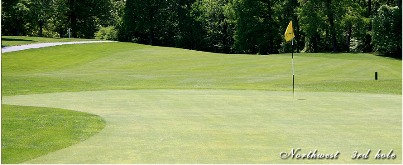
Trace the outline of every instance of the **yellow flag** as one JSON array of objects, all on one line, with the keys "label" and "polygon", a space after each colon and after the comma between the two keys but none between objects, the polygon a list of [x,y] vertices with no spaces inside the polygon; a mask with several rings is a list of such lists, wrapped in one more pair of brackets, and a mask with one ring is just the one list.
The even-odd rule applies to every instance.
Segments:
[{"label": "yellow flag", "polygon": [[291,20],[286,30],[284,36],[285,34],[285,39],[286,41],[290,41],[295,37],[292,25],[292,21]]}]

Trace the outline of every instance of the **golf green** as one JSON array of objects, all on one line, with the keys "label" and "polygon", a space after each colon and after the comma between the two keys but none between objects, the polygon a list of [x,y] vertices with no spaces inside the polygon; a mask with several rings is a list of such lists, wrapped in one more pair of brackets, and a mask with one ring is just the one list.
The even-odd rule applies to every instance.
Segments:
[{"label": "golf green", "polygon": [[[240,90],[146,89],[142,90],[119,90],[66,92],[9,96],[3,96],[2,104],[43,107],[61,108],[95,114],[104,118],[107,126],[99,133],[80,143],[29,161],[24,163],[106,163],[265,163],[401,163],[402,118],[401,113],[402,106],[401,95],[331,92],[297,92],[294,99],[291,92],[282,91]],[[300,148],[299,154],[306,154],[317,149],[317,153],[332,154],[339,152],[338,159],[281,159],[280,152],[289,153],[296,148]],[[380,148],[385,155],[391,150],[398,156],[394,159],[384,159],[378,160],[374,157]],[[352,159],[354,152],[366,153],[368,149],[372,149],[368,159]]]}]

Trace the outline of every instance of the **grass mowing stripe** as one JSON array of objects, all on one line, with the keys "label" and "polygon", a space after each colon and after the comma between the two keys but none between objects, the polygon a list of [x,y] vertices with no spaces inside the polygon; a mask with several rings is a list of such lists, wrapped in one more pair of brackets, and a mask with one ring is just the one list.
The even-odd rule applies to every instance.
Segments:
[{"label": "grass mowing stripe", "polygon": [[105,125],[104,120],[98,116],[86,113],[60,109],[36,107],[14,106],[3,104],[1,111],[2,123],[2,148],[2,164],[13,164],[22,163],[26,161],[64,148],[83,141],[103,129]]},{"label": "grass mowing stripe", "polygon": [[[147,46],[130,43],[100,43],[88,45],[69,45],[17,52],[8,53],[2,56],[3,84],[3,95],[11,95],[68,91],[97,90],[154,89],[243,89],[287,91],[292,90],[290,55],[286,54],[264,56],[250,55],[236,55],[218,54],[171,48]],[[330,92],[347,92],[401,94],[402,88],[401,61],[376,56],[369,54],[302,54],[295,54],[296,91]],[[49,80],[55,82],[49,89],[40,85],[42,80]],[[374,81],[374,72],[379,72],[379,81]],[[85,84],[80,85],[74,82],[81,82]],[[58,82],[63,88],[58,88]],[[90,86],[83,89],[84,85]]]}]

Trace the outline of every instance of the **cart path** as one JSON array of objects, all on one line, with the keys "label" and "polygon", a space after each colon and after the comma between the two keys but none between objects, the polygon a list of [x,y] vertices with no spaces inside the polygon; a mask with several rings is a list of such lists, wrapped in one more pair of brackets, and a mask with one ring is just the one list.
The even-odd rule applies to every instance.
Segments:
[{"label": "cart path", "polygon": [[31,49],[41,48],[46,47],[57,46],[61,45],[78,44],[96,43],[113,42],[118,42],[116,41],[76,41],[72,42],[61,42],[43,43],[31,44],[16,46],[3,47],[2,49],[2,53],[12,52],[24,50]]}]

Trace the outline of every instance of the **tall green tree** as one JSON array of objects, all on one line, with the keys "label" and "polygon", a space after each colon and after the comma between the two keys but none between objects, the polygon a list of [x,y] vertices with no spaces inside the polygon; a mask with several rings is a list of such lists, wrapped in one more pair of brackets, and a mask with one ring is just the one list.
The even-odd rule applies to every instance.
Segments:
[{"label": "tall green tree", "polygon": [[30,20],[29,16],[31,11],[29,7],[31,3],[29,0],[4,0],[0,3],[2,3],[2,10],[1,14],[2,18],[2,34],[5,35],[26,35],[28,30],[27,25]]},{"label": "tall green tree", "polygon": [[121,23],[123,20],[124,11],[126,0],[111,0],[112,6],[111,10],[110,8],[111,18],[109,24],[117,26],[115,25],[121,24]]},{"label": "tall green tree", "polygon": [[339,43],[343,49],[341,49],[348,52],[351,51],[357,52],[366,51],[370,45],[367,44],[367,35],[369,35],[368,27],[370,27],[370,19],[366,17],[367,13],[366,8],[364,3],[358,3],[353,0],[346,0],[347,4],[351,4],[344,8],[344,15],[342,15],[340,23],[341,25],[343,35],[341,39],[345,41],[343,45],[343,42]]},{"label": "tall green tree", "polygon": [[194,10],[194,6],[193,4],[197,1],[195,0],[178,0],[177,8],[176,12],[178,21],[176,36],[175,34],[175,46],[183,48],[192,49],[204,50],[204,49],[206,45],[203,39],[204,33],[201,23],[196,20],[196,18],[202,13],[200,13],[196,10]]},{"label": "tall green tree", "polygon": [[401,30],[402,30],[401,8],[397,7],[391,7],[387,5],[384,5],[379,8],[378,13],[374,16],[373,23],[373,32],[372,39],[374,46],[375,51],[378,51],[384,54],[391,54],[396,57],[401,58],[402,56],[402,34]]},{"label": "tall green tree", "polygon": [[86,1],[78,0],[6,0],[2,2],[2,35],[23,35],[44,36],[53,37],[58,35],[63,37],[68,28],[72,28],[73,37],[92,38],[96,30],[101,26],[105,26],[113,24],[115,18],[111,17],[112,5],[112,0],[84,0]]},{"label": "tall green tree", "polygon": [[[294,32],[295,36],[294,41],[294,47],[297,52],[298,52],[302,49],[304,45],[304,41],[302,37],[300,37],[304,35],[303,34],[300,30],[299,20],[297,12],[298,12],[299,5],[298,0],[283,0],[278,2],[276,6],[274,7],[275,15],[278,19],[280,27],[282,27],[283,31],[285,31],[285,26],[286,28],[291,20],[293,23]],[[286,44],[288,43],[283,42],[283,47],[280,52],[291,52],[291,44]],[[281,29],[280,32],[281,34]]]},{"label": "tall green tree", "polygon": [[320,0],[299,0],[300,6],[298,12],[302,30],[305,36],[305,46],[304,50],[307,52],[339,52],[350,51],[351,44],[354,40],[354,46],[360,48],[354,48],[355,50],[365,48],[365,35],[368,34],[366,28],[369,23],[369,19],[365,17],[365,8],[360,3],[360,1],[348,0],[328,0],[324,1]]},{"label": "tall green tree", "polygon": [[126,3],[124,19],[123,18],[124,30],[123,28],[125,34],[120,33],[120,35],[125,35],[120,39],[135,41],[141,43],[155,45],[160,45],[173,46],[176,27],[177,22],[175,18],[176,18],[176,4],[174,0],[152,0],[148,1],[136,0],[127,0]]},{"label": "tall green tree", "polygon": [[325,34],[323,33],[327,28],[327,23],[323,20],[326,20],[326,16],[324,8],[324,5],[321,0],[299,0],[300,6],[298,12],[301,28],[304,33],[305,42],[305,46],[303,51],[308,52],[319,52],[324,50],[325,44],[323,44],[323,39],[325,38]]},{"label": "tall green tree", "polygon": [[36,24],[39,29],[38,34],[39,38],[43,36],[43,30],[44,26],[48,21],[50,18],[53,11],[53,0],[32,0],[30,8],[31,9],[31,13],[33,17],[33,22],[37,22]]},{"label": "tall green tree", "polygon": [[225,15],[225,5],[229,2],[226,0],[218,0],[214,1],[210,0],[197,0],[192,6],[192,15],[197,22],[201,24],[204,36],[203,35],[203,40],[206,45],[205,49],[209,51],[220,52],[229,52],[232,45],[232,39],[231,28]]},{"label": "tall green tree", "polygon": [[[363,2],[361,2],[361,5],[366,7],[367,9],[366,13],[362,15],[364,15],[364,19],[368,19],[369,20],[373,19],[373,16],[377,14],[377,10],[383,5],[396,6],[394,5],[401,6],[401,0],[363,0]],[[371,34],[372,30],[372,25],[371,21],[365,21],[367,22],[366,24],[367,26],[365,39],[362,50],[365,52],[371,52],[373,51],[372,42],[372,38]]]},{"label": "tall green tree", "polygon": [[48,24],[47,29],[48,27],[48,31],[53,32],[53,35],[46,35],[49,37],[55,37],[57,36],[62,37],[66,37],[68,27],[69,28],[70,27],[68,23],[69,22],[68,17],[68,12],[69,10],[68,5],[66,0],[53,0],[52,13],[52,14],[47,23]]},{"label": "tall green tree", "polygon": [[276,6],[276,1],[258,0],[260,1],[250,0],[233,0],[230,5],[233,10],[234,16],[233,20],[231,20],[235,23],[234,44],[234,49],[239,53],[260,53],[258,54],[279,53],[280,46],[282,41],[280,29],[279,22],[276,17],[273,7]]},{"label": "tall green tree", "polygon": [[100,26],[106,26],[110,25],[113,20],[111,20],[112,16],[110,12],[113,6],[111,0],[87,0],[83,1],[79,0],[68,0],[67,4],[69,9],[67,14],[68,18],[68,26],[72,29],[72,33],[73,37],[88,38],[93,38],[95,33]]}]

